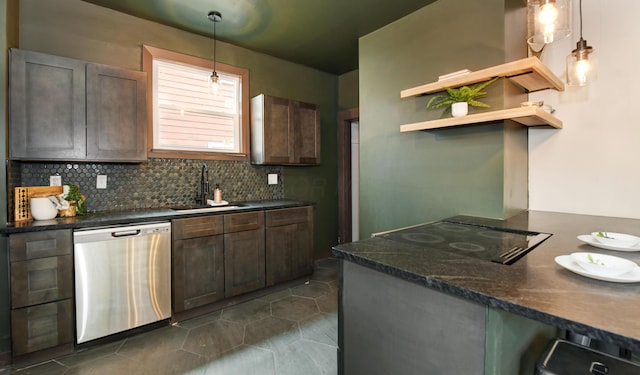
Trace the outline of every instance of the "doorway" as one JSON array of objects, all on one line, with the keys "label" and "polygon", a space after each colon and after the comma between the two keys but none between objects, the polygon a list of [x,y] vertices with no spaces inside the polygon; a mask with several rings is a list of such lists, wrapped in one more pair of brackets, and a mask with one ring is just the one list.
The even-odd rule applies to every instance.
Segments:
[{"label": "doorway", "polygon": [[358,197],[359,191],[359,118],[359,112],[358,108],[346,110],[338,113],[338,217],[338,243],[345,243],[354,241],[359,239],[359,201]]}]

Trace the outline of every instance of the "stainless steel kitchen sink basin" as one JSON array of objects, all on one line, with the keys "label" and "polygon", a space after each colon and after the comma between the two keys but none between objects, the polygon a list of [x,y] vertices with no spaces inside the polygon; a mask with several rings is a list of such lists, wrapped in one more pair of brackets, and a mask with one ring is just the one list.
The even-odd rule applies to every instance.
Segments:
[{"label": "stainless steel kitchen sink basin", "polygon": [[171,207],[171,210],[176,211],[182,213],[190,213],[209,212],[213,212],[226,211],[235,209],[245,206],[241,204],[229,204],[231,205],[219,206],[199,206],[201,205],[183,206]]}]

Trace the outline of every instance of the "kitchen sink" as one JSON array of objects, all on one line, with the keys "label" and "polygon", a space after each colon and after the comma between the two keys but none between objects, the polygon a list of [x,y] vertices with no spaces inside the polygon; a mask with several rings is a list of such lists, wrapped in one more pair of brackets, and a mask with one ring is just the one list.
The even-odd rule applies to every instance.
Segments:
[{"label": "kitchen sink", "polygon": [[209,212],[213,212],[226,211],[239,208],[245,206],[241,204],[229,204],[231,205],[219,206],[213,206],[191,205],[171,207],[171,210],[176,211],[182,213],[188,213]]}]

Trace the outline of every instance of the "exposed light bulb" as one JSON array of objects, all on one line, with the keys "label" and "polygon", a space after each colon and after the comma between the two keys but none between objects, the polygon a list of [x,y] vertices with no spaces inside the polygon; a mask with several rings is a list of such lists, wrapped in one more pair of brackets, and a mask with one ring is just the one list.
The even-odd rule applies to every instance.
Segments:
[{"label": "exposed light bulb", "polygon": [[577,81],[580,86],[587,84],[588,80],[588,74],[590,70],[590,64],[588,60],[584,59],[585,60],[578,60],[576,63],[575,71],[576,73],[576,77]]},{"label": "exposed light bulb", "polygon": [[555,2],[547,2],[541,6],[539,15],[538,19],[542,26],[543,30],[543,39],[545,44],[550,43],[554,41],[555,25],[556,21],[558,18],[558,11],[555,5]]},{"label": "exposed light bulb", "polygon": [[581,38],[576,47],[567,57],[567,79],[569,85],[583,86],[588,84],[591,67],[588,55],[593,52],[593,48],[587,45],[587,41]]},{"label": "exposed light bulb", "polygon": [[219,77],[216,71],[213,71],[210,77],[210,93],[213,92],[213,94],[217,96],[219,92],[220,85],[219,81]]}]

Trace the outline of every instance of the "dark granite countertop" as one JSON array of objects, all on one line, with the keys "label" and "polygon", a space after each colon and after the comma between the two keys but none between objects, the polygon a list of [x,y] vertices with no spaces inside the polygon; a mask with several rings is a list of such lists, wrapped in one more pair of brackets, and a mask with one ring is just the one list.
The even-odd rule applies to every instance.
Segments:
[{"label": "dark granite countertop", "polygon": [[607,231],[640,235],[640,220],[608,217],[534,211],[529,211],[500,222],[504,227],[549,233],[553,235],[514,264],[504,265],[439,251],[426,249],[377,237],[333,247],[337,257],[422,285],[564,329],[623,347],[640,353],[640,283],[618,283],[601,281],[581,276],[567,270],[555,263],[554,257],[580,251],[596,252],[626,258],[640,264],[640,252],[611,251],[593,247],[578,240],[576,236],[597,231]]},{"label": "dark granite countertop", "polygon": [[296,207],[301,206],[312,205],[314,203],[290,200],[272,200],[268,201],[248,201],[233,203],[229,205],[239,204],[239,207],[217,211],[191,212],[187,213],[173,210],[169,208],[145,209],[114,212],[94,213],[81,216],[69,217],[61,217],[50,220],[37,220],[9,223],[0,228],[0,233],[7,234],[48,230],[59,229],[77,229],[93,227],[119,225],[155,221],[165,221],[178,218],[193,217],[209,215],[216,215],[261,210]]}]

